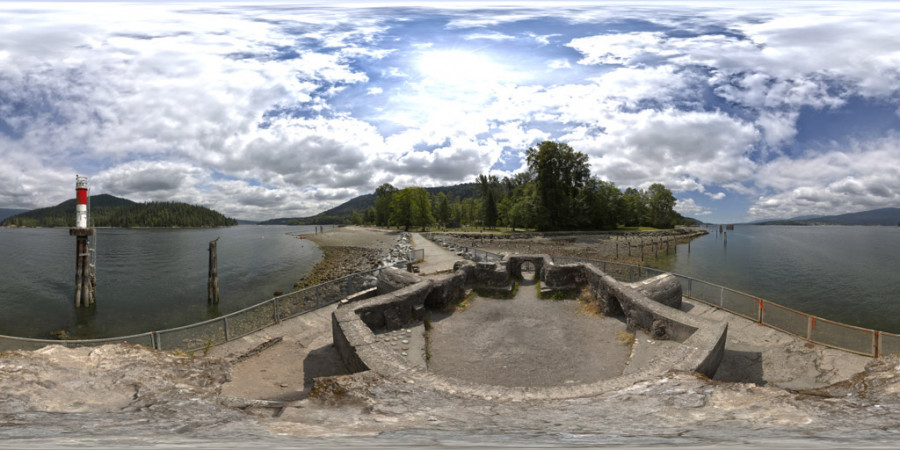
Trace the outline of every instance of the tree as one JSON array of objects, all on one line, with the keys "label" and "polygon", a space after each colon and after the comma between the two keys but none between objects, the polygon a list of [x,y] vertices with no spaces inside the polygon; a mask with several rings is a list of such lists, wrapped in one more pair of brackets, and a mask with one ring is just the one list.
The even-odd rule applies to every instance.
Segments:
[{"label": "tree", "polygon": [[357,211],[353,211],[351,214],[351,223],[358,226],[363,224],[363,215],[361,214]]},{"label": "tree", "polygon": [[375,224],[376,210],[374,206],[367,208],[364,214],[363,219],[365,224]]},{"label": "tree", "polygon": [[674,208],[677,201],[669,189],[659,183],[655,183],[648,188],[647,195],[647,199],[650,221],[650,225],[656,228],[672,228],[677,217]]},{"label": "tree", "polygon": [[445,227],[450,220],[451,216],[451,212],[449,202],[447,195],[442,191],[437,198],[435,215],[437,220],[441,227]]},{"label": "tree", "polygon": [[388,182],[378,187],[375,192],[375,224],[378,226],[387,226],[391,223],[392,212],[391,208],[394,195],[398,190]]},{"label": "tree", "polygon": [[622,198],[623,224],[626,226],[640,226],[647,223],[646,216],[646,201],[644,191],[630,187],[625,190]]},{"label": "tree", "polygon": [[590,175],[590,170],[587,155],[576,151],[566,144],[550,141],[543,141],[536,147],[529,148],[526,153],[526,159],[537,188],[537,227],[543,230],[572,228],[574,224],[574,203],[579,189],[583,188]]},{"label": "tree", "polygon": [[494,228],[496,225],[498,217],[497,205],[494,199],[494,195],[493,190],[488,190],[486,198],[484,200],[484,226],[488,228]]},{"label": "tree", "polygon": [[418,187],[410,187],[399,191],[393,197],[393,201],[390,206],[392,211],[390,222],[391,224],[399,227],[403,227],[405,231],[409,231],[410,227],[417,226],[424,228],[433,223],[434,219],[431,213],[431,207],[428,194],[424,188]]}]

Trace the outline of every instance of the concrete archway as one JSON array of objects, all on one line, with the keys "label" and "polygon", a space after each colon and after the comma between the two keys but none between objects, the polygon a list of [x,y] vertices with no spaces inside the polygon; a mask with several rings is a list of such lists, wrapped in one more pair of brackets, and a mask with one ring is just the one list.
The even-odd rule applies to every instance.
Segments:
[{"label": "concrete archway", "polygon": [[523,279],[522,270],[523,263],[530,262],[534,267],[536,280],[540,280],[543,267],[550,264],[551,262],[546,255],[512,255],[508,257],[507,264],[507,270],[511,278],[521,280]]}]

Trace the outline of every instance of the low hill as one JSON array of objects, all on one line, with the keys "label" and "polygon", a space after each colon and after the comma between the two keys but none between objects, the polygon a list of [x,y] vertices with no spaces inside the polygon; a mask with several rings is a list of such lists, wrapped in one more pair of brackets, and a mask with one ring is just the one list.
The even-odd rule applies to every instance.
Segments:
[{"label": "low hill", "polygon": [[[260,222],[260,225],[306,225],[350,223],[350,217],[355,210],[362,214],[370,207],[374,207],[375,194],[371,193],[356,197],[338,206],[313,216],[296,218],[279,218]],[[466,183],[457,185],[425,188],[431,197],[443,192],[449,197],[457,197],[461,199],[478,197],[477,185],[473,183]]]},{"label": "low hill", "polygon": [[[154,202],[140,203],[106,194],[90,196],[90,211],[92,227],[208,227],[237,225],[236,221],[208,208],[179,202]],[[0,226],[33,227],[75,227],[75,200],[71,199],[55,206],[28,211],[5,218],[0,224]]]},{"label": "low hill", "polygon": [[867,211],[837,215],[802,218],[801,217],[784,220],[775,220],[760,222],[756,223],[760,225],[867,225],[896,226],[900,225],[900,208],[881,208]]},{"label": "low hill", "polygon": [[21,209],[6,209],[0,208],[0,221],[12,216],[23,213],[28,211],[29,210]]}]

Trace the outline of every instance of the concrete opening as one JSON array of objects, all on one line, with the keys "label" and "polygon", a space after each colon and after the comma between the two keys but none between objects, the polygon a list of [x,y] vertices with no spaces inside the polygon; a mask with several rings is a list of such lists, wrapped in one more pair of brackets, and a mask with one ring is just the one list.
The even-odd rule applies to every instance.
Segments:
[{"label": "concrete opening", "polygon": [[524,280],[537,280],[537,273],[535,265],[530,261],[523,261],[519,267],[519,272]]}]

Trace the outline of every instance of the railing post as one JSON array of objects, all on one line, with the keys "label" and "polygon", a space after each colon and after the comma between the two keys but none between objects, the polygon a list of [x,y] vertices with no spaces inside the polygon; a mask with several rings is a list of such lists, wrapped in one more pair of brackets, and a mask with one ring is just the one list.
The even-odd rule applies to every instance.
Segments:
[{"label": "railing post", "polygon": [[758,321],[760,324],[764,323],[764,319],[765,307],[762,299],[757,298],[758,306],[758,311],[757,318],[758,316]]},{"label": "railing post", "polygon": [[881,356],[881,335],[878,330],[874,330],[873,337],[873,357],[877,358]]},{"label": "railing post", "polygon": [[155,331],[153,332],[154,340],[154,344],[156,349],[158,350],[162,350],[161,342],[160,337],[161,337],[159,333]]},{"label": "railing post", "polygon": [[814,318],[811,316],[807,315],[807,329],[806,338],[808,341],[811,340],[811,333],[814,325]]},{"label": "railing post", "polygon": [[720,287],[720,298],[719,305],[720,307],[724,307],[724,287]]},{"label": "railing post", "polygon": [[224,329],[226,342],[230,341],[231,339],[230,333],[229,326],[228,316],[224,316]]},{"label": "railing post", "polygon": [[274,323],[276,323],[280,322],[279,311],[279,307],[278,297],[273,298],[274,308],[274,315],[273,320],[274,318]]}]

